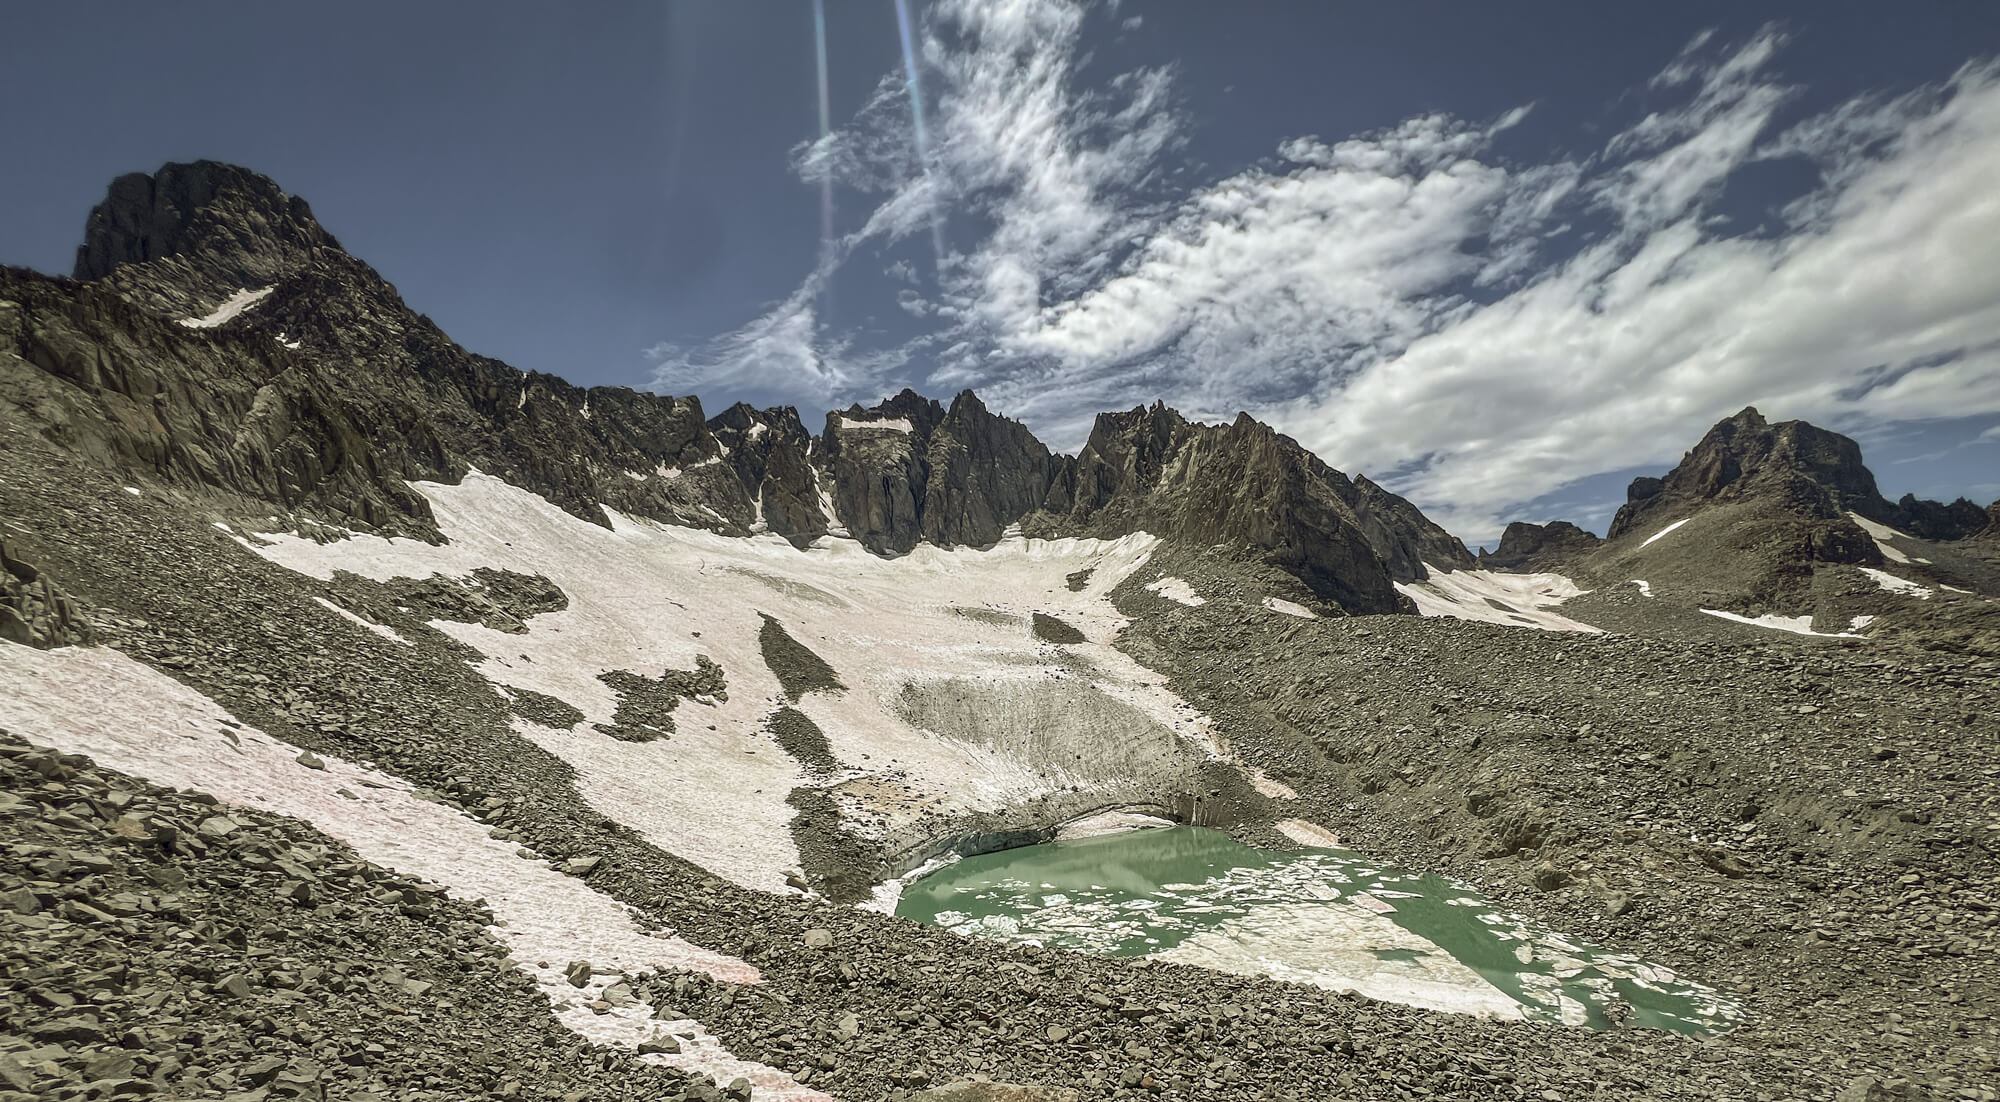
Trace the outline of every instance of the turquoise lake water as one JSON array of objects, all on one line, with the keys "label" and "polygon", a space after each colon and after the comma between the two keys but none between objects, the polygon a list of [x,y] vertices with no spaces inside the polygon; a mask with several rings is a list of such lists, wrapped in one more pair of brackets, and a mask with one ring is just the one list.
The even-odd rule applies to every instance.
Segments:
[{"label": "turquoise lake water", "polygon": [[1149,956],[1359,992],[1376,998],[1469,1013],[1604,1028],[1620,1023],[1700,1035],[1725,1030],[1740,1019],[1740,1009],[1714,990],[1680,979],[1671,970],[1568,938],[1501,909],[1462,883],[1399,870],[1345,850],[1269,851],[1246,846],[1220,831],[1177,826],[1030,846],[963,859],[905,885],[895,913],[972,936],[1118,956]]}]

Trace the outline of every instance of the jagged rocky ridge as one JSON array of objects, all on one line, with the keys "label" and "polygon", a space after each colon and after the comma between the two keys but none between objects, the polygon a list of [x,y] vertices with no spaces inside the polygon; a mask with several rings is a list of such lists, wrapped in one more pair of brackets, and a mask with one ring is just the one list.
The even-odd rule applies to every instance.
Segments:
[{"label": "jagged rocky ridge", "polygon": [[473,467],[542,494],[571,513],[602,524],[600,507],[738,536],[765,529],[803,545],[829,532],[850,535],[877,554],[903,554],[919,544],[989,546],[1016,524],[1037,534],[1120,534],[1141,528],[1259,558],[1294,573],[1329,603],[1354,614],[1404,608],[1391,583],[1473,564],[1464,547],[1402,499],[1363,478],[1350,479],[1247,415],[1226,426],[1194,425],[1163,406],[1101,416],[1081,456],[1054,455],[1022,425],[992,412],[969,390],[945,405],[907,390],[873,407],[830,412],[814,437],[794,410],[734,406],[709,420],[698,401],[604,386],[587,390],[463,350],[318,224],[307,204],[250,170],[204,160],[118,178],[90,216],[72,280],[8,268],[0,278],[0,390],[45,437],[100,465],[235,499],[246,517],[278,507],[302,521],[435,538],[426,503],[405,484],[414,480],[458,481]]}]

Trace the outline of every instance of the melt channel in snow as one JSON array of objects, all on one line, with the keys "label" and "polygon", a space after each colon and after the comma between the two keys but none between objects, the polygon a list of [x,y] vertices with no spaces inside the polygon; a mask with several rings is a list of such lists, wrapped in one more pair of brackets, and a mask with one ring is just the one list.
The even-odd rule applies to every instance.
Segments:
[{"label": "melt channel in snow", "polygon": [[[759,972],[745,962],[638,927],[627,907],[543,863],[518,857],[515,845],[488,837],[488,827],[448,807],[418,799],[407,781],[322,754],[323,770],[298,763],[299,749],[238,721],[202,694],[113,649],[72,647],[47,652],[0,642],[0,724],[38,744],[90,756],[100,764],[163,786],[204,791],[230,804],[298,818],[381,866],[440,885],[460,900],[483,900],[497,921],[488,931],[505,947],[515,966],[532,976],[564,1026],[593,1042],[630,1048],[669,1032],[683,1039],[680,1054],[645,1054],[642,1059],[712,1076],[724,1083],[743,1076],[757,1088],[757,1098],[812,1102],[830,1098],[797,1083],[781,1070],[735,1058],[693,1020],[655,1021],[643,1003],[598,1014],[590,1006],[624,973],[694,970],[728,983],[758,984]],[[563,970],[579,959],[599,970],[581,990],[569,984]],[[102,705],[107,698],[120,701],[115,713]]]}]

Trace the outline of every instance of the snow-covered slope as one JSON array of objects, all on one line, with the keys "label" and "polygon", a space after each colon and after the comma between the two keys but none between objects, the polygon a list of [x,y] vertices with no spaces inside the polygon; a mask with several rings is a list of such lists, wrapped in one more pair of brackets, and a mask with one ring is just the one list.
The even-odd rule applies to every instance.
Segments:
[{"label": "snow-covered slope", "polygon": [[[824,733],[841,771],[827,781],[850,831],[878,841],[903,837],[965,812],[994,812],[1040,797],[1058,797],[1077,808],[1172,792],[1189,769],[1220,754],[1205,720],[1112,644],[1124,624],[1106,594],[1146,562],[1156,541],[1142,534],[1111,541],[1006,539],[988,551],[924,546],[897,560],[878,558],[850,540],[825,539],[803,552],[777,537],[733,538],[611,514],[611,529],[592,525],[496,478],[474,472],[458,486],[418,482],[450,544],[359,536],[331,543],[274,535],[255,550],[277,563],[323,579],[342,569],[372,579],[466,574],[481,566],[546,576],[569,596],[567,609],[532,617],[525,636],[442,620],[433,625],[483,654],[480,672],[495,683],[550,695],[579,708],[585,720],[566,731],[516,721],[523,734],[575,765],[592,804],[671,851],[748,886],[779,892],[800,858],[788,826],[797,812],[786,796],[808,778],[767,730],[774,711],[788,700],[759,643],[767,615],[829,665],[846,689],[809,692],[793,705]],[[598,675],[618,669],[648,676],[695,667],[699,655],[722,666],[727,699],[704,697],[680,706],[671,738],[643,743],[620,741],[592,728],[613,722],[619,696]],[[1080,632],[1083,642],[1061,645],[1040,641],[1031,625],[1038,612]],[[1072,591],[1065,578],[1086,569],[1089,584]]]}]

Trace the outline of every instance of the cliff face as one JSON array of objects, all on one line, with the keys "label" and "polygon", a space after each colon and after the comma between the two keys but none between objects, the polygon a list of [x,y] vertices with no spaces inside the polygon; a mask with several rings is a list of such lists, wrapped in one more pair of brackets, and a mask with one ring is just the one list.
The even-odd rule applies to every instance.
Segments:
[{"label": "cliff face", "polygon": [[255,172],[209,161],[120,177],[89,217],[72,281],[7,269],[0,283],[0,412],[91,462],[174,481],[266,513],[271,506],[305,520],[435,538],[426,503],[409,481],[458,481],[473,467],[534,491],[581,518],[605,524],[604,509],[741,536],[766,529],[802,546],[830,532],[849,535],[880,555],[904,554],[919,544],[989,546],[1019,523],[1050,534],[1152,531],[1166,537],[1233,547],[1296,573],[1325,598],[1357,613],[1401,608],[1391,582],[1473,564],[1465,548],[1407,502],[1364,478],[1350,479],[1247,415],[1226,426],[1193,425],[1163,404],[1102,417],[1080,457],[1055,456],[1022,425],[992,412],[969,390],[945,405],[907,390],[873,407],[830,412],[816,437],[793,410],[735,406],[707,419],[698,400],[608,387],[585,389],[463,350],[320,226],[308,205]]},{"label": "cliff face", "polygon": [[1483,552],[1478,557],[1480,566],[1508,570],[1537,571],[1553,569],[1559,564],[1597,549],[1603,542],[1599,537],[1568,522],[1558,520],[1545,525],[1514,521],[1506,527],[1495,550],[1490,554]]},{"label": "cliff face", "polygon": [[1065,513],[1078,527],[1104,535],[1144,530],[1201,544],[1233,546],[1296,575],[1321,596],[1353,612],[1390,612],[1404,607],[1392,583],[1425,578],[1425,563],[1446,570],[1474,565],[1466,549],[1407,502],[1367,480],[1349,480],[1289,438],[1245,415],[1222,427],[1191,424],[1171,409],[1158,405],[1099,417],[1088,442],[1072,467],[1059,467],[1047,502],[1051,511]]}]

